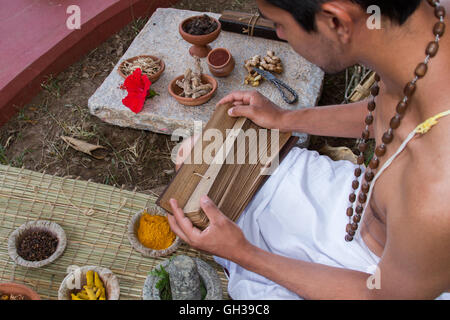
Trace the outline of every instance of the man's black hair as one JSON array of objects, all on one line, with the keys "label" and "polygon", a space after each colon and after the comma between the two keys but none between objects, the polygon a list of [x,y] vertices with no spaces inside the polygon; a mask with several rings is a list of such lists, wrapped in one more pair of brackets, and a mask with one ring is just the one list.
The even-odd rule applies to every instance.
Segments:
[{"label": "man's black hair", "polygon": [[[315,16],[320,10],[320,5],[330,0],[266,0],[268,3],[285,10],[291,13],[292,15],[306,31],[311,32],[316,30]],[[401,25],[414,13],[419,6],[422,0],[348,0],[360,5],[365,12],[370,5],[376,5],[380,7],[382,15],[387,17]]]}]

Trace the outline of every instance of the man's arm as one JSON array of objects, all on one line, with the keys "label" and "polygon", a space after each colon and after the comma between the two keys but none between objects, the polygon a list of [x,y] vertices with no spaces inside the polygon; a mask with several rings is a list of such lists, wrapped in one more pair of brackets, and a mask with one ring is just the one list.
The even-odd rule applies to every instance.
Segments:
[{"label": "man's arm", "polygon": [[368,113],[367,106],[367,101],[363,101],[350,104],[311,108],[292,111],[286,110],[277,106],[257,91],[240,91],[232,93],[221,100],[218,104],[232,103],[235,107],[230,110],[230,115],[236,117],[246,117],[262,127],[270,129],[278,129],[284,132],[302,132],[314,135],[353,138],[360,138],[361,134],[365,127],[364,121]]},{"label": "man's arm", "polygon": [[[368,280],[371,275],[361,272],[291,259],[262,250],[254,246],[247,241],[239,227],[221,213],[208,197],[203,197],[201,204],[203,210],[207,215],[210,221],[209,227],[202,232],[194,226],[178,206],[175,200],[170,200],[175,216],[169,216],[169,222],[173,231],[189,244],[194,247],[235,262],[247,270],[257,273],[273,281],[307,299],[402,299],[435,298],[440,292],[444,291],[448,281],[448,260],[440,261],[442,257],[447,257],[449,252],[443,252],[446,246],[432,246],[433,241],[439,242],[443,240],[441,232],[435,235],[429,232],[427,242],[420,244],[421,236],[425,230],[414,223],[402,225],[403,232],[399,232],[398,226],[391,227],[388,236],[395,240],[389,240],[380,264],[381,288],[370,290],[367,285]],[[434,254],[434,258],[430,259],[430,251]]]}]

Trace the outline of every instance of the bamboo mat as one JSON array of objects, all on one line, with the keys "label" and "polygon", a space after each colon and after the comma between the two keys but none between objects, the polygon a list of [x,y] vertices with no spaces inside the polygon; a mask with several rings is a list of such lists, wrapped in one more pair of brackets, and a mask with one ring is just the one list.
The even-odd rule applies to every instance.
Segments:
[{"label": "bamboo mat", "polygon": [[[134,214],[146,208],[150,209],[155,206],[156,197],[78,179],[63,178],[12,167],[0,165],[0,282],[14,282],[26,284],[39,293],[42,299],[57,299],[58,290],[61,282],[65,277],[68,266],[74,265],[78,266],[95,265],[108,268],[120,279],[120,299],[131,300],[141,299],[143,285],[148,274],[157,264],[170,257],[149,258],[143,257],[131,247],[126,234],[128,223]],[[26,222],[41,219],[56,222],[65,230],[67,238],[67,246],[63,255],[52,264],[36,269],[25,268],[17,265],[10,259],[7,250],[8,237],[18,227]],[[182,254],[203,259],[216,269],[222,282],[223,298],[229,299],[227,292],[227,280],[221,267],[215,263],[211,256],[192,249],[185,243],[173,255]]]}]

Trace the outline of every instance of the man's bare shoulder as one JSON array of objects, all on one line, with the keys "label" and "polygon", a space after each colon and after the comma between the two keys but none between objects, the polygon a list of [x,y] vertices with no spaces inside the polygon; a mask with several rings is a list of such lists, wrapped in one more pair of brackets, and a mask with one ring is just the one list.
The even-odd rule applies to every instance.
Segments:
[{"label": "man's bare shoulder", "polygon": [[442,120],[427,133],[422,136],[417,137],[413,141],[408,151],[410,159],[407,164],[403,176],[404,180],[405,196],[408,200],[410,212],[409,218],[420,220],[424,219],[431,223],[446,227],[446,230],[450,230],[450,159],[450,116]]}]

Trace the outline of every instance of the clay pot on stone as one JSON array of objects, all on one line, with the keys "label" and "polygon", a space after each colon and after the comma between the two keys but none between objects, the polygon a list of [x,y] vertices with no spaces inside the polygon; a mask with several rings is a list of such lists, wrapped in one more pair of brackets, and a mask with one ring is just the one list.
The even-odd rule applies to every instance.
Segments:
[{"label": "clay pot on stone", "polygon": [[117,70],[120,76],[126,79],[128,75],[127,75],[122,72],[122,68],[126,61],[131,62],[131,63],[140,58],[150,58],[153,60],[160,60],[160,69],[156,74],[152,75],[151,76],[147,75],[149,79],[152,83],[155,83],[161,76],[165,69],[165,64],[163,60],[155,56],[149,55],[142,55],[134,57],[125,60],[120,64]]},{"label": "clay pot on stone", "polygon": [[[24,224],[14,231],[10,236],[8,240],[8,252],[12,260],[17,264],[24,267],[33,268],[38,268],[49,264],[53,262],[62,255],[66,247],[67,241],[66,235],[63,229],[57,224],[53,222],[44,220],[40,220],[36,221],[31,221]],[[17,248],[28,232],[34,231],[39,230],[46,231],[54,235],[58,240],[57,248],[53,254],[46,259],[39,261],[29,261],[22,258],[17,252]]]},{"label": "clay pot on stone", "polygon": [[170,255],[172,253],[177,250],[177,249],[181,243],[181,239],[177,236],[171,246],[166,249],[160,250],[155,250],[144,246],[139,240],[137,236],[139,225],[142,214],[146,213],[150,214],[164,216],[168,216],[165,210],[159,207],[146,208],[143,212],[135,214],[132,218],[128,226],[128,233],[127,233],[130,243],[135,250],[142,254],[142,256],[152,258]]},{"label": "clay pot on stone", "polygon": [[222,48],[218,48],[211,50],[207,57],[207,63],[210,71],[214,76],[219,77],[225,77],[229,75],[233,71],[235,67],[235,61],[229,50]]},{"label": "clay pot on stone", "polygon": [[24,285],[16,283],[1,283],[0,286],[0,293],[3,294],[12,295],[10,294],[17,295],[22,295],[24,296],[26,300],[41,300],[40,296],[33,290],[30,288]]},{"label": "clay pot on stone", "polygon": [[221,31],[221,23],[216,18],[210,17],[212,19],[217,22],[217,28],[212,32],[208,34],[204,35],[192,35],[184,31],[184,26],[190,21],[194,19],[202,17],[203,16],[194,16],[189,18],[188,18],[181,22],[179,26],[179,32],[183,39],[193,45],[189,50],[190,54],[197,57],[202,58],[206,57],[212,49],[208,44],[212,42],[217,39]]},{"label": "clay pot on stone", "polygon": [[90,270],[97,272],[106,290],[106,300],[119,300],[120,294],[120,288],[118,278],[112,272],[112,271],[106,268],[95,266],[84,266],[80,268],[75,268],[69,272],[62,282],[58,291],[58,300],[72,300],[71,293],[75,293],[78,289],[82,290],[83,286],[87,284],[86,273]]},{"label": "clay pot on stone", "polygon": [[203,83],[208,83],[212,85],[213,89],[207,94],[196,99],[192,98],[181,97],[180,94],[184,91],[176,84],[177,80],[183,81],[184,75],[179,76],[170,82],[168,89],[170,94],[181,104],[187,106],[198,106],[204,104],[210,100],[213,96],[217,90],[218,84],[216,80],[212,77],[203,73],[201,77]]}]

